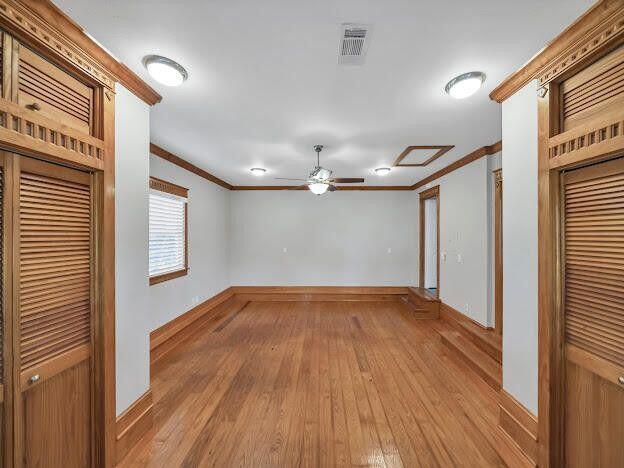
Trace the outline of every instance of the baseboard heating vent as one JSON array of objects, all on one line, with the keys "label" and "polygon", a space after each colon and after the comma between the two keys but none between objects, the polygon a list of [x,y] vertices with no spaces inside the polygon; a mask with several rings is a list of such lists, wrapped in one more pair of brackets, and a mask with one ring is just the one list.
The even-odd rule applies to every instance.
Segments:
[{"label": "baseboard heating vent", "polygon": [[339,50],[339,63],[344,64],[363,64],[370,38],[370,25],[347,23],[341,24],[341,38]]}]

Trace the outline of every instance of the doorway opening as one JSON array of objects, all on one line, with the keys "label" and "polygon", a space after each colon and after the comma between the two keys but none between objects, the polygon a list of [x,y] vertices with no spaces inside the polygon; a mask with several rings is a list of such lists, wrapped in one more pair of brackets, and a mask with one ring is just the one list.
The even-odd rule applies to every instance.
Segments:
[{"label": "doorway opening", "polygon": [[439,186],[420,192],[420,253],[419,286],[426,289],[437,297],[439,297],[439,290],[440,286],[439,281],[439,241],[440,237],[439,232],[439,216],[440,212],[439,193]]}]

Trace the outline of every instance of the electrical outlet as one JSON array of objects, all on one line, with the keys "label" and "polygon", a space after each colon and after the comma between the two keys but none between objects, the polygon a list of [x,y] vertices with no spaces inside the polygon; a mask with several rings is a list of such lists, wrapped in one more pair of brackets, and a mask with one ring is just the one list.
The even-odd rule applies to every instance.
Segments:
[{"label": "electrical outlet", "polygon": [[446,262],[447,257],[447,253],[446,252],[442,252],[441,254],[441,258],[442,262]]},{"label": "electrical outlet", "polygon": [[463,254],[459,253],[457,255],[457,263],[462,263],[463,261],[462,255]]},{"label": "electrical outlet", "polygon": [[282,253],[287,253],[288,250],[287,247],[283,247],[282,251],[284,252]]},{"label": "electrical outlet", "polygon": [[468,313],[469,311],[469,305],[467,302],[465,305],[465,312]]},{"label": "electrical outlet", "polygon": [[389,247],[387,250],[387,253],[390,254],[392,253],[392,248]]},{"label": "electrical outlet", "polygon": [[193,305],[195,305],[199,303],[199,296],[193,296],[192,301]]}]

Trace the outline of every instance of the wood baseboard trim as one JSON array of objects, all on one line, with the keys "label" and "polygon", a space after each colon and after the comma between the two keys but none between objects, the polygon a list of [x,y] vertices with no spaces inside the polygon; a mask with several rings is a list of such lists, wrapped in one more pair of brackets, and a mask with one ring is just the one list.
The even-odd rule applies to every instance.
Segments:
[{"label": "wood baseboard trim", "polygon": [[148,390],[118,417],[116,421],[116,462],[119,463],[129,451],[144,434],[149,431],[153,424],[153,398],[151,390]]},{"label": "wood baseboard trim", "polygon": [[500,335],[496,335],[492,327],[486,327],[445,303],[440,301],[440,318],[444,320],[460,332],[480,349],[489,355],[499,363],[502,363],[502,339]]},{"label": "wood baseboard trim", "polygon": [[535,464],[537,460],[537,418],[512,396],[502,388],[499,393],[499,426],[518,446],[523,453]]},{"label": "wood baseboard trim", "polygon": [[205,301],[160,327],[150,333],[150,350],[152,351],[166,341],[173,337],[182,330],[192,324],[220,304],[229,299],[234,295],[232,288],[228,288]]},{"label": "wood baseboard trim", "polygon": [[361,287],[357,286],[351,287],[333,286],[235,286],[231,288],[238,299],[250,301],[394,301],[407,294],[407,287]]}]

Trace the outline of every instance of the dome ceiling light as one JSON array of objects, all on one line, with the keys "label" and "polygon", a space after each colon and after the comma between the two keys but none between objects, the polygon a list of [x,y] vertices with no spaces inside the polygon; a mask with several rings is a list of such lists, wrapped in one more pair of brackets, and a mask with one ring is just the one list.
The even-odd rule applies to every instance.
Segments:
[{"label": "dome ceiling light", "polygon": [[486,75],[483,72],[475,71],[462,74],[454,78],[447,83],[445,87],[445,92],[455,99],[464,99],[476,93],[486,79]]},{"label": "dome ceiling light", "polygon": [[171,87],[180,86],[188,77],[187,71],[178,63],[166,57],[155,55],[149,55],[143,58],[143,63],[151,77],[159,83]]}]

